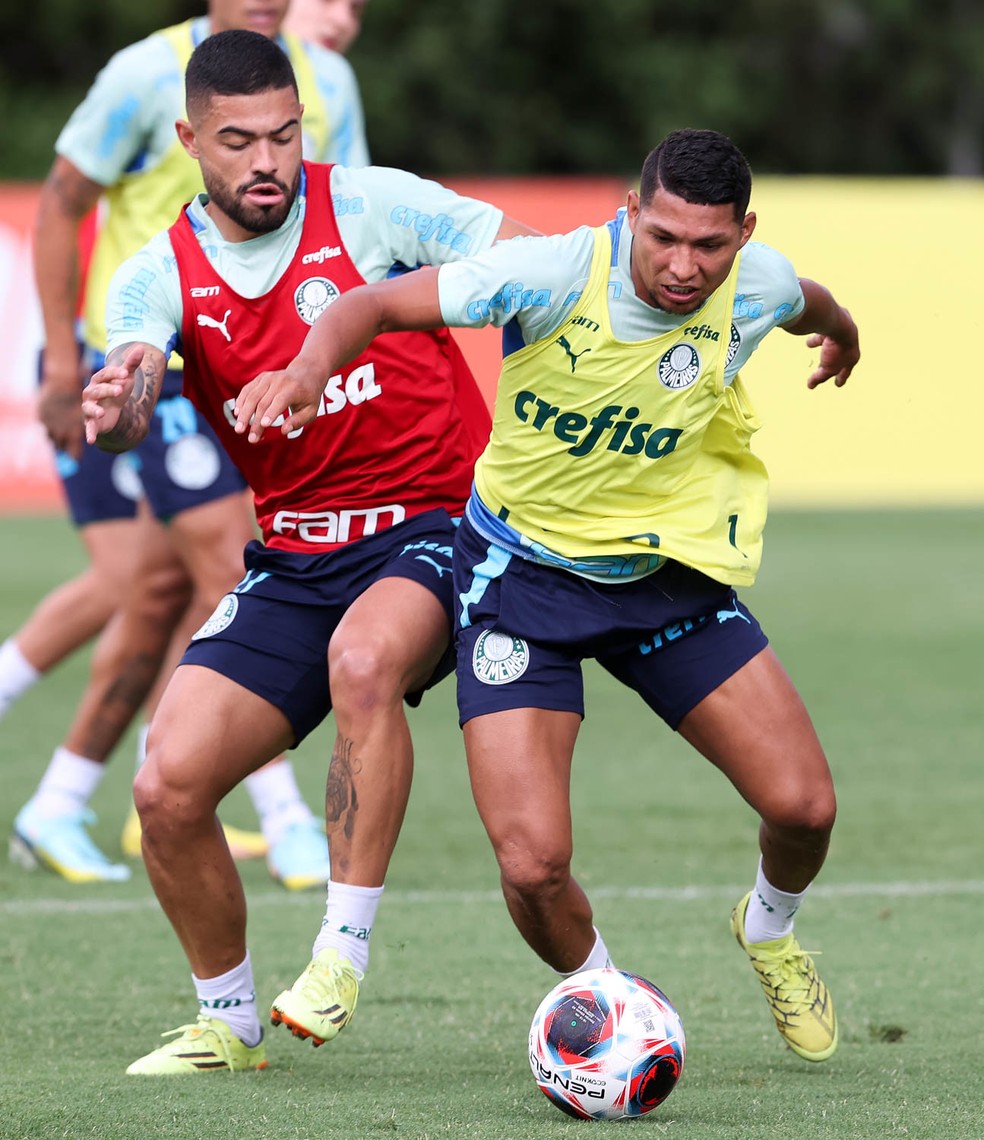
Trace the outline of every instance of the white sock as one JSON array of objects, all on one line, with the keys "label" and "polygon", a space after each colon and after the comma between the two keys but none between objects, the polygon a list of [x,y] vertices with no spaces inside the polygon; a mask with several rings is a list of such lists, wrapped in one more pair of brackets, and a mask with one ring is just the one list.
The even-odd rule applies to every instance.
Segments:
[{"label": "white sock", "polygon": [[138,734],[137,745],[135,753],[135,770],[138,772],[146,760],[147,752],[147,741],[149,733],[150,725],[146,723],[140,727]]},{"label": "white sock", "polygon": [[366,972],[369,958],[369,941],[376,912],[384,887],[371,888],[339,883],[330,879],[328,886],[326,910],[321,929],[313,945],[312,958],[327,947],[333,947],[359,971]]},{"label": "white sock", "polygon": [[241,964],[224,974],[211,978],[203,979],[191,974],[201,1010],[208,1016],[225,1022],[237,1037],[250,1047],[257,1045],[262,1037],[262,1031],[256,1008],[256,997],[249,951]]},{"label": "white sock", "polygon": [[0,719],[16,700],[35,684],[42,675],[24,656],[13,638],[8,638],[0,647]]},{"label": "white sock", "polygon": [[38,814],[45,818],[53,818],[64,815],[74,815],[84,809],[104,774],[104,765],[73,753],[60,746],[55,752],[31,802]]},{"label": "white sock", "polygon": [[772,886],[765,877],[760,858],[755,887],[750,897],[745,916],[745,939],[751,943],[770,941],[787,936],[793,930],[793,920],[806,891],[794,894],[783,892]]},{"label": "white sock", "polygon": [[314,818],[311,810],[302,798],[296,782],[292,764],[285,760],[266,766],[248,776],[244,782],[260,821],[261,829],[269,846],[275,845],[289,827],[295,823],[308,821]]},{"label": "white sock", "polygon": [[564,978],[585,970],[599,968],[611,968],[613,964],[606,946],[597,928],[593,928],[596,936],[594,944],[586,960],[574,970],[568,971],[554,971]]}]

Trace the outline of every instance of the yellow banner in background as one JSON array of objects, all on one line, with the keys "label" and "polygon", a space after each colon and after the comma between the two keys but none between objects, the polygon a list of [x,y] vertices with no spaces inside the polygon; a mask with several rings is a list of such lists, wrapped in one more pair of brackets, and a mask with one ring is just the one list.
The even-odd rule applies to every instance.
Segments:
[{"label": "yellow banner in background", "polygon": [[[984,505],[984,460],[979,435],[984,424],[984,368],[980,359],[984,331],[984,181],[760,178],[754,183],[752,205],[760,220],[754,237],[786,253],[800,275],[821,281],[852,311],[861,331],[862,362],[843,390],[829,383],[811,392],[804,385],[819,356],[801,338],[773,332],[743,373],[765,425],[752,442],[770,470],[773,506],[831,506]],[[43,431],[34,418],[35,359],[42,332],[30,272],[29,233],[36,206],[37,186],[0,186],[0,317],[7,367],[0,377],[0,510],[61,509],[61,497]],[[619,179],[469,179],[447,179],[454,188],[500,205],[507,213],[547,232],[562,232],[580,224],[602,224],[624,202],[628,186]],[[486,395],[491,396],[500,361],[501,335],[493,330],[458,337]]]},{"label": "yellow banner in background", "polygon": [[819,349],[807,349],[804,338],[773,332],[745,368],[743,376],[765,424],[752,443],[770,470],[772,504],[798,506],[984,504],[984,363],[984,181],[806,179],[762,178],[755,180],[751,208],[759,215],[755,237],[790,257],[799,275],[826,284],[859,324],[862,360],[844,388],[835,390],[832,381],[810,392],[804,382],[819,358]]}]

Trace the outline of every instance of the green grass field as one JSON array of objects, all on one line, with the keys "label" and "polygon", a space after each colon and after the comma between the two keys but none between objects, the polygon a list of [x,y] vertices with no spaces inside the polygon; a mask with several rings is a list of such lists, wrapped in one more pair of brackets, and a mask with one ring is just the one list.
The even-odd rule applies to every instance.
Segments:
[{"label": "green grass field", "polygon": [[[896,1137],[977,1140],[984,1136],[984,990],[977,969],[982,950],[984,875],[981,662],[984,620],[982,511],[776,514],[770,523],[761,582],[746,595],[804,695],[834,767],[841,809],[829,860],[797,923],[801,942],[814,951],[839,1007],[842,1047],[831,1062],[813,1067],[783,1048],[750,969],[727,932],[730,907],[751,884],[756,862],[756,820],[721,777],[597,668],[587,671],[588,712],[575,761],[576,872],[594,899],[597,921],[619,965],[651,977],[679,1006],[690,1049],[682,1082],[661,1109],[629,1127],[641,1136],[702,1140],[882,1140]],[[612,1127],[568,1121],[536,1090],[524,1052],[530,1016],[554,978],[515,934],[499,896],[496,867],[470,800],[449,682],[412,715],[417,753],[415,792],[373,935],[373,959],[355,1020],[337,1041],[316,1051],[279,1030],[270,1032],[267,1072],[160,1081],[124,1076],[125,1065],[157,1044],[159,1033],[195,1019],[188,967],[139,867],[129,884],[74,887],[51,875],[0,864],[0,996],[0,1138],[437,1138],[563,1138]],[[83,655],[55,671],[21,701],[0,725],[3,833],[35,785],[67,723],[86,671]],[[251,906],[249,939],[261,1004],[291,982],[305,963],[323,909],[318,894],[290,895],[273,885],[261,863],[241,864]],[[38,597],[82,564],[77,542],[61,520],[0,519],[0,638],[14,629]],[[128,802],[133,746],[132,733],[95,797],[97,842],[114,853]],[[331,737],[326,725],[295,754],[299,778],[313,805],[320,801]],[[224,812],[231,822],[253,825],[247,798],[237,789]]]}]

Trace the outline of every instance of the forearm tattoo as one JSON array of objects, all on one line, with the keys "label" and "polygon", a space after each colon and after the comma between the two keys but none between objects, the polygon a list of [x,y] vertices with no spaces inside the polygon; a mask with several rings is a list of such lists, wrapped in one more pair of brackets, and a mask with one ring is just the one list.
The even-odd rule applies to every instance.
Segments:
[{"label": "forearm tattoo", "polygon": [[[121,407],[118,422],[114,428],[99,435],[98,443],[106,451],[123,451],[133,447],[144,439],[148,432],[161,380],[158,364],[147,355],[134,372],[134,387],[126,403]],[[106,363],[114,365],[121,363],[132,345],[125,345],[109,353]]]},{"label": "forearm tattoo", "polygon": [[354,742],[339,736],[333,750],[326,785],[326,819],[329,829],[341,827],[346,837],[351,838],[359,805],[354,783],[354,775],[360,765],[353,755]]}]

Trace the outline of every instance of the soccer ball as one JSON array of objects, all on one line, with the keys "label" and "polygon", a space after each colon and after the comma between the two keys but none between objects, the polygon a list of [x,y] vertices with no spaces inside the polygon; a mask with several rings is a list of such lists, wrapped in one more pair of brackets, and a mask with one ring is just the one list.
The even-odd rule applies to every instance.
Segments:
[{"label": "soccer ball", "polygon": [[535,1080],[548,1099],[566,1114],[583,1119],[618,1119],[642,1116],[663,1102],[675,1086],[683,1070],[686,1044],[682,1023],[672,1004],[654,984],[637,975],[611,968],[585,970],[562,981],[547,994],[534,1014],[529,1037],[529,1060]]}]

